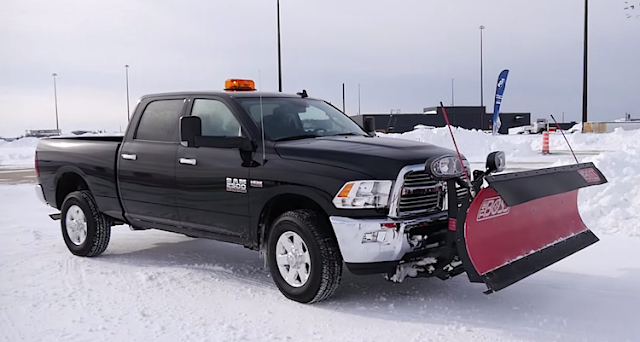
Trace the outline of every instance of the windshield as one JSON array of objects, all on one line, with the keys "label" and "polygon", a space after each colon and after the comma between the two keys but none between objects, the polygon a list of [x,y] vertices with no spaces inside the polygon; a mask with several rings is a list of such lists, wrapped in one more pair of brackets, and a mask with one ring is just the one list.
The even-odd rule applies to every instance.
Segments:
[{"label": "windshield", "polygon": [[241,98],[237,101],[247,111],[258,126],[262,126],[261,113],[264,118],[264,125],[265,135],[271,140],[277,141],[340,135],[366,135],[368,134],[347,116],[324,101],[304,98],[262,98],[262,111],[259,98]]}]

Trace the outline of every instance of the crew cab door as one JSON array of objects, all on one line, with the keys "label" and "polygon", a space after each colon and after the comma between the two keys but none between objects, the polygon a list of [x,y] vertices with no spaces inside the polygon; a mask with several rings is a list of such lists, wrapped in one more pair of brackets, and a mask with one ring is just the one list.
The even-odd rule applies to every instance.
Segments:
[{"label": "crew cab door", "polygon": [[[217,145],[212,144],[196,147],[178,146],[176,174],[178,211],[181,224],[192,229],[203,230],[226,236],[229,241],[241,241],[248,236],[249,228],[249,169],[246,155],[237,147],[223,147],[224,143]],[[200,117],[202,124],[202,135],[205,140],[224,141],[226,137],[236,139],[244,134],[239,118],[222,99],[211,97],[193,99],[189,107],[190,115]]]},{"label": "crew cab door", "polygon": [[179,121],[184,112],[186,102],[184,97],[177,98],[149,99],[143,100],[138,107],[142,109],[142,115],[135,116],[138,122],[131,122],[124,143],[120,150],[118,157],[118,181],[120,195],[125,212],[125,216],[135,227],[152,228],[172,227],[178,225],[178,214],[176,206],[175,177],[176,155],[179,144]]}]

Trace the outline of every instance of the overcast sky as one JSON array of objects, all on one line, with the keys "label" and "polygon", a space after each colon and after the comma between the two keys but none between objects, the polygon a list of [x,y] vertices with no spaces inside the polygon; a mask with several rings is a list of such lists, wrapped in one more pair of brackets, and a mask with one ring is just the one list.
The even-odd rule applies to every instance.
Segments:
[{"label": "overcast sky", "polygon": [[[484,25],[485,105],[492,109],[497,77],[502,69],[511,69],[502,108],[504,112],[531,112],[534,118],[565,112],[566,121],[581,119],[583,0],[547,0],[525,1],[503,0],[386,0],[281,0],[281,18],[284,92],[297,92],[304,88],[312,95],[342,106],[342,82],[346,83],[348,114],[358,114],[357,84],[361,84],[361,112],[365,113],[385,113],[398,108],[404,113],[419,112],[425,107],[451,103],[451,79],[455,79],[455,105],[480,105],[479,25]],[[191,90],[220,90],[227,78],[252,78],[262,90],[277,91],[276,0],[108,0],[0,0],[0,136],[21,135],[25,129],[55,128],[55,120],[52,72],[57,72],[60,127],[67,132],[77,129],[124,129],[127,122],[124,64],[130,64],[130,90],[132,111],[140,95],[157,92]],[[625,10],[625,0],[590,0],[590,120],[623,118],[626,111],[640,118],[640,0],[628,1],[637,7]]]}]

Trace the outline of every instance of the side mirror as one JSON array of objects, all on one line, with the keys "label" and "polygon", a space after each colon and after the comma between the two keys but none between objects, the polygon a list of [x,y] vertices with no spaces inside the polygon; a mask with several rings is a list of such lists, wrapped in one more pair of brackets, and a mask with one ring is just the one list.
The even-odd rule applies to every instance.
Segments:
[{"label": "side mirror", "polygon": [[488,156],[486,164],[487,173],[498,172],[503,171],[506,167],[506,160],[505,153],[501,151],[491,152]]},{"label": "side mirror", "polygon": [[196,141],[196,137],[201,136],[202,132],[202,127],[201,118],[196,116],[186,116],[180,118],[180,141],[183,146],[190,147],[197,147]]},{"label": "side mirror", "polygon": [[366,117],[364,120],[364,128],[367,133],[374,133],[375,131],[375,119],[371,117]]}]

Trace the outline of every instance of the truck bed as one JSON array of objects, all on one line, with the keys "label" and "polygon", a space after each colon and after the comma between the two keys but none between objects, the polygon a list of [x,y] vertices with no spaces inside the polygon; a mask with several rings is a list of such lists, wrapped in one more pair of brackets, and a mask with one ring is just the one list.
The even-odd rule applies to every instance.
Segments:
[{"label": "truck bed", "polygon": [[100,210],[107,215],[117,219],[122,219],[122,208],[117,194],[116,177],[116,156],[123,139],[123,136],[81,136],[77,137],[59,137],[40,140],[37,148],[36,159],[40,180],[47,204],[60,209],[63,199],[58,193],[57,185],[60,178],[73,176],[75,172],[80,175],[95,198]]}]

